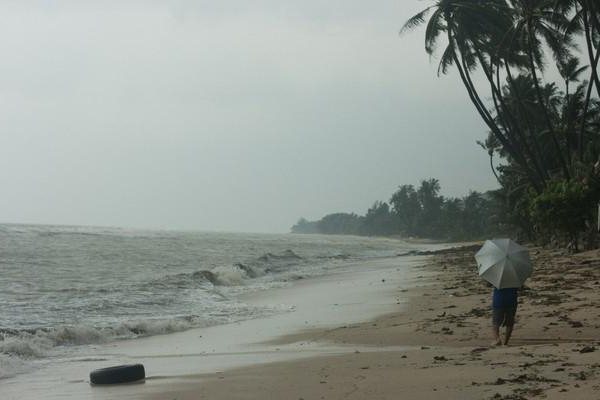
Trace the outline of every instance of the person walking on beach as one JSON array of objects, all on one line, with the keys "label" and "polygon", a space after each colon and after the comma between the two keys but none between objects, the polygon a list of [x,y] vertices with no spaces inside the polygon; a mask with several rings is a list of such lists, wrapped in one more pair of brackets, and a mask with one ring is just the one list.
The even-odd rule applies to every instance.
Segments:
[{"label": "person walking on beach", "polygon": [[[493,295],[492,305],[493,313],[493,333],[494,339],[493,346],[508,345],[510,338],[512,334],[515,320],[516,311],[518,304],[518,288],[509,288],[501,289],[493,288]],[[506,329],[504,341],[501,340],[500,333],[500,327],[505,325]]]},{"label": "person walking on beach", "polygon": [[486,240],[481,248],[475,255],[478,267],[478,275],[494,287],[492,304],[493,316],[493,326],[494,346],[503,344],[500,335],[500,326],[506,326],[506,332],[504,342],[505,346],[509,343],[513,330],[518,302],[518,288],[523,287],[525,281],[532,275],[533,269],[528,249],[509,239],[498,239]]}]

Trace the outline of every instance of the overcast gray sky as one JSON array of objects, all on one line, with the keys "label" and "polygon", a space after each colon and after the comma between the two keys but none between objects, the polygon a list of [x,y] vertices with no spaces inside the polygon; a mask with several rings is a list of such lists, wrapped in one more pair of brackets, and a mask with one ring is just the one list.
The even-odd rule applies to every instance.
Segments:
[{"label": "overcast gray sky", "polygon": [[496,187],[485,152],[474,143],[487,135],[456,76],[436,78],[436,63],[423,52],[423,30],[399,37],[398,31],[407,18],[430,3],[416,0],[360,0],[48,1],[7,1],[0,3],[0,222],[74,224],[231,231],[284,232],[302,216],[313,220],[335,211],[364,213],[374,200],[387,200],[398,185],[436,176],[441,182],[444,195],[465,195],[469,189],[486,190]]}]

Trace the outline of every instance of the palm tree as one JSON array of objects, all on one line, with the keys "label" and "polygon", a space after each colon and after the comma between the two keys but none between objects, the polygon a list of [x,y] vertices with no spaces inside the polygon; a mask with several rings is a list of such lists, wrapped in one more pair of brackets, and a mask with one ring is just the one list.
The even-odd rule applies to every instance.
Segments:
[{"label": "palm tree", "polygon": [[561,76],[565,80],[566,95],[568,98],[569,94],[569,84],[572,82],[580,82],[580,75],[587,70],[590,66],[579,66],[579,60],[575,57],[571,57],[566,60],[567,61],[563,60],[558,63],[558,69]]},{"label": "palm tree", "polygon": [[[506,106],[506,110],[502,110],[503,113],[507,113],[514,116],[520,123],[524,125],[526,133],[526,140],[531,141],[534,155],[531,157],[538,157],[538,161],[543,168],[543,172],[545,180],[549,180],[551,176],[555,174],[556,166],[555,161],[557,158],[554,153],[554,148],[548,146],[549,141],[547,136],[548,132],[545,128],[542,107],[537,99],[535,87],[532,76],[526,74],[512,75],[508,67],[507,83],[502,89],[502,93]],[[545,87],[541,89],[543,90],[545,99],[550,97],[554,94]],[[557,119],[554,115],[556,112],[552,108],[553,119]],[[548,104],[556,104],[554,99],[552,102],[548,101]]]},{"label": "palm tree", "polygon": [[[425,19],[431,14],[426,27],[425,38],[425,51],[431,55],[435,52],[437,45],[444,35],[447,40],[447,45],[441,57],[438,69],[439,73],[446,73],[452,65],[456,67],[470,99],[483,120],[497,139],[515,162],[521,166],[529,177],[534,187],[541,189],[540,177],[533,172],[514,133],[509,129],[503,130],[482,101],[470,75],[481,60],[481,50],[479,46],[483,43],[498,35],[506,21],[503,17],[506,9],[506,3],[502,0],[483,1],[479,0],[439,0],[432,6],[428,7],[408,20],[400,31],[402,33],[425,23]],[[490,77],[489,71],[485,74]]]},{"label": "palm tree", "polygon": [[600,79],[597,72],[598,63],[600,58],[600,7],[595,0],[556,0],[556,5],[557,11],[565,15],[572,15],[571,20],[567,28],[567,34],[583,34],[585,40],[587,53],[591,68],[590,85],[595,85],[598,96],[600,96]]},{"label": "palm tree", "polygon": [[[543,184],[550,177],[545,155],[541,148],[539,134],[539,130],[532,122],[532,115],[529,111],[530,105],[526,104],[527,93],[519,94],[524,90],[530,89],[516,83],[511,68],[521,71],[527,69],[528,57],[522,49],[511,49],[504,44],[512,28],[512,24],[494,44],[489,51],[491,63],[496,71],[496,86],[499,92],[493,96],[494,101],[497,96],[502,106],[502,114],[513,120],[524,147],[539,175]],[[510,90],[505,91],[501,83],[500,73],[504,69],[507,86]],[[512,96],[512,105],[507,105],[506,95]]]},{"label": "palm tree", "polygon": [[570,173],[557,137],[551,117],[541,89],[537,71],[543,72],[545,64],[543,49],[544,42],[551,50],[555,59],[558,63],[563,62],[570,57],[570,50],[573,46],[572,37],[566,32],[570,22],[567,17],[557,11],[556,0],[510,0],[515,19],[515,23],[510,33],[507,37],[508,41],[506,44],[511,48],[519,47],[525,51],[528,57],[528,67],[534,81],[537,98],[542,107],[543,115],[565,178],[570,180]]},{"label": "palm tree", "polygon": [[584,101],[582,105],[583,109],[583,118],[579,133],[578,144],[578,156],[581,161],[584,156],[584,151],[583,146],[587,120],[586,116],[590,106],[592,90],[595,85],[597,94],[600,98],[600,79],[597,72],[597,68],[600,60],[600,7],[595,0],[557,0],[557,9],[567,15],[574,11],[574,14],[568,27],[567,33],[582,32],[585,39],[587,54],[589,58],[591,73]]},{"label": "palm tree", "polygon": [[591,78],[595,83],[598,96],[600,96],[600,80],[597,71],[598,61],[600,57],[600,8],[596,1],[584,0],[580,0],[579,3],[581,7],[581,20],[583,24],[587,50],[590,61],[592,72],[591,70],[592,77]]}]

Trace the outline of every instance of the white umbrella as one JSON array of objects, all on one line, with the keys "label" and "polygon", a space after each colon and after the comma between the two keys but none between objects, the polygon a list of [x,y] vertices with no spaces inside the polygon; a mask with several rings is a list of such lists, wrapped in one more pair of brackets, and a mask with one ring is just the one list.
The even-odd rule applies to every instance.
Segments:
[{"label": "white umbrella", "polygon": [[528,250],[513,241],[509,239],[495,239],[491,240],[487,240],[475,256],[479,269],[479,275],[498,289],[507,288],[517,288],[522,286],[525,281],[532,273],[532,267],[529,255]]}]

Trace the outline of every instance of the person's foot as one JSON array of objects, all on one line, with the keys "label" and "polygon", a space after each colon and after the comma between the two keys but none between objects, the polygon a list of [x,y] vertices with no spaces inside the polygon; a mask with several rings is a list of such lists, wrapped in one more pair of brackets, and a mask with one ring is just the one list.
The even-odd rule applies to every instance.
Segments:
[{"label": "person's foot", "polygon": [[499,340],[497,340],[493,342],[492,341],[491,347],[495,347],[500,346],[502,345],[502,341],[498,339]]}]

